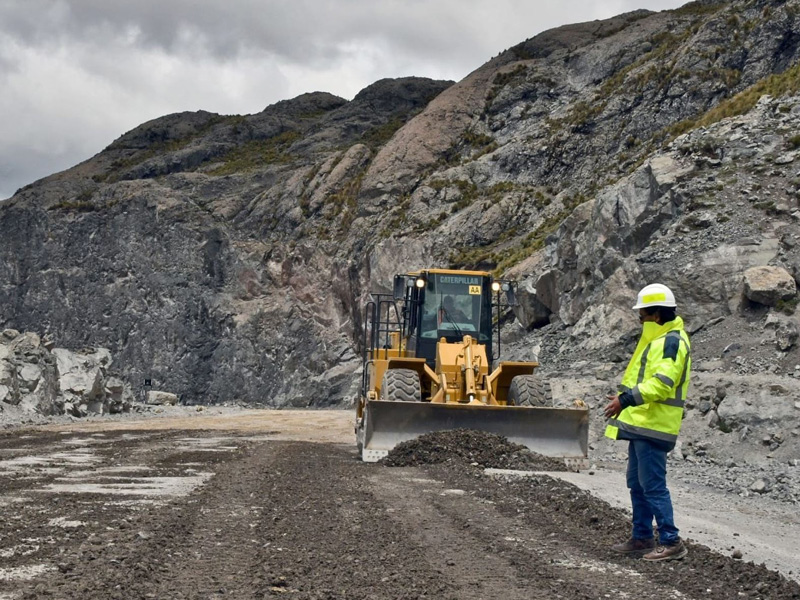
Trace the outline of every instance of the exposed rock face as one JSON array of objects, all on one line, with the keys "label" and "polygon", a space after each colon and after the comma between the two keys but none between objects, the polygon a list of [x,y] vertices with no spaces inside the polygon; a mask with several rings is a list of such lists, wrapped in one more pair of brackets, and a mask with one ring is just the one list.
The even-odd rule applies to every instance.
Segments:
[{"label": "exposed rock face", "polygon": [[112,361],[110,352],[105,348],[89,349],[78,352],[57,348],[49,350],[50,343],[43,343],[36,333],[21,333],[12,329],[6,329],[0,336],[0,411],[4,404],[15,406],[23,412],[45,415],[69,414],[75,416],[84,416],[91,414],[117,413],[130,410],[133,399],[130,387],[118,378],[110,376],[109,371]]},{"label": "exposed rock face", "polygon": [[[20,192],[0,209],[0,224],[10,232],[0,245],[4,318],[31,328],[43,325],[71,343],[109,346],[127,378],[136,386],[150,378],[154,386],[176,391],[188,400],[233,399],[267,403],[320,404],[341,400],[348,392],[357,363],[352,334],[360,316],[360,307],[353,304],[364,286],[355,260],[335,256],[333,233],[345,235],[353,216],[358,181],[377,146],[450,83],[413,79],[376,83],[349,103],[328,94],[311,94],[270,107],[256,116],[227,118],[205,113],[173,115],[142,126],[120,138],[98,156],[67,173],[56,175]],[[211,157],[194,164],[200,154]]]},{"label": "exposed rock face", "polygon": [[[520,280],[520,320],[533,340],[544,331],[544,360],[579,349],[606,356],[622,356],[639,326],[631,309],[638,287],[657,280],[674,288],[690,332],[700,331],[723,318],[755,309],[745,303],[744,271],[752,267],[780,267],[797,278],[800,260],[796,131],[800,130],[797,65],[800,54],[800,0],[699,2],[675,11],[630,13],[610,20],[563,27],[528,40],[494,58],[456,85],[416,78],[378,81],[349,102],[326,93],[307,94],[269,107],[255,115],[228,117],[202,112],[171,115],[140,126],[85,163],[31,185],[0,206],[0,324],[48,332],[74,346],[110,347],[117,367],[135,386],[146,379],[192,403],[234,400],[272,405],[326,405],[350,400],[357,389],[363,304],[367,291],[388,288],[395,273],[415,268],[453,266],[496,270]],[[778,307],[791,312],[793,299],[786,295]]]}]

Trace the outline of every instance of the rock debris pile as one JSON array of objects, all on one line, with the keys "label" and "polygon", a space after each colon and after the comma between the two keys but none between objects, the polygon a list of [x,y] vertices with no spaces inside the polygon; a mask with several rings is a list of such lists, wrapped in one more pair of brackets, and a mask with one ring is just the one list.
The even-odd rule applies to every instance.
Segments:
[{"label": "rock debris pile", "polygon": [[109,350],[102,348],[89,348],[78,351],[56,348],[51,340],[30,332],[21,333],[13,329],[5,329],[0,335],[0,412],[22,415],[67,415],[82,417],[92,414],[103,414],[127,412],[132,408],[134,398],[129,385],[110,373],[112,358]]},{"label": "rock debris pile", "polygon": [[492,433],[463,429],[425,434],[415,439],[398,444],[382,461],[385,465],[392,467],[438,464],[452,461],[477,465],[486,468],[498,468],[545,471],[567,471],[564,461],[543,456],[528,450],[525,446],[509,442],[505,437]]}]

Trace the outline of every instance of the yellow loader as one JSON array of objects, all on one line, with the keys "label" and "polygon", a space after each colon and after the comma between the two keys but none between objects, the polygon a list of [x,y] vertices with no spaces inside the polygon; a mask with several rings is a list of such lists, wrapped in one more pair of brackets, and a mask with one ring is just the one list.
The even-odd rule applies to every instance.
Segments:
[{"label": "yellow loader", "polygon": [[533,374],[538,362],[505,361],[494,364],[500,353],[499,320],[503,290],[509,303],[514,305],[513,285],[492,279],[490,272],[431,269],[395,276],[393,294],[373,294],[365,309],[363,340],[363,373],[355,427],[358,450],[363,461],[376,462],[399,443],[429,432],[464,428],[499,434],[542,455],[562,458],[573,466],[584,464],[587,456],[589,418],[586,406],[563,408],[554,407],[546,383]]}]

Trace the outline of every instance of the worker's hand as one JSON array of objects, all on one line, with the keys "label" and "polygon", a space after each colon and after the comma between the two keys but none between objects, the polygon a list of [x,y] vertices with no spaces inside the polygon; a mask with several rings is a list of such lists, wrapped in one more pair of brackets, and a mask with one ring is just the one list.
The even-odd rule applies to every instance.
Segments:
[{"label": "worker's hand", "polygon": [[623,410],[622,406],[617,395],[610,395],[606,397],[610,400],[610,403],[605,407],[604,412],[606,419],[616,418]]}]

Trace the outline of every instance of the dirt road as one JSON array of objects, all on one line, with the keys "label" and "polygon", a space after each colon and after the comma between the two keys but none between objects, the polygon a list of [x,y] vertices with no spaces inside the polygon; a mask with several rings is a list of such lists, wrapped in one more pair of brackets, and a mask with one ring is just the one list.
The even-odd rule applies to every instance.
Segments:
[{"label": "dirt road", "polygon": [[570,484],[545,475],[509,479],[487,475],[481,468],[464,464],[394,468],[358,462],[352,443],[351,415],[340,412],[249,412],[232,415],[208,414],[191,418],[91,423],[0,434],[0,599],[267,598],[325,599],[390,598],[515,599],[679,598],[683,599],[800,598],[800,585],[760,566],[727,557],[694,543],[686,561],[655,565],[612,555],[606,546],[628,531],[626,514]]}]

